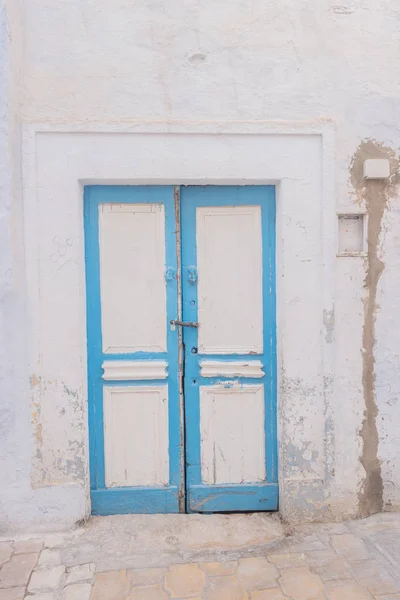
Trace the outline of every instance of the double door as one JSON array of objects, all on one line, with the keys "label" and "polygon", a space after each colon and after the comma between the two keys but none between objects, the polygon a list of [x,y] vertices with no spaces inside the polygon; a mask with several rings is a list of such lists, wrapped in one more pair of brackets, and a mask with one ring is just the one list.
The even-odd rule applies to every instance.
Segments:
[{"label": "double door", "polygon": [[90,186],[85,188],[84,208],[85,214],[88,374],[91,495],[92,514],[253,511],[278,509],[276,438],[275,233],[275,198],[273,186]]}]

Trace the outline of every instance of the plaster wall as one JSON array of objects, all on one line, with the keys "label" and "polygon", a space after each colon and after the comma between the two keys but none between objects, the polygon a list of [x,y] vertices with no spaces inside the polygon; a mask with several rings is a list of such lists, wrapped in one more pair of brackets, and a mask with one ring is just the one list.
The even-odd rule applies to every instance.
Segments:
[{"label": "plaster wall", "polygon": [[[0,0],[0,144],[2,167],[0,178],[0,359],[0,443],[2,478],[0,521],[3,528],[67,525],[87,515],[87,456],[84,303],[80,198],[84,181],[123,181],[157,181],[165,154],[178,149],[169,141],[178,135],[191,134],[190,143],[180,155],[180,165],[165,161],[177,178],[195,181],[276,181],[284,200],[279,225],[282,236],[281,265],[297,270],[301,260],[314,260],[313,279],[294,278],[287,297],[281,280],[280,321],[280,413],[282,506],[287,519],[337,519],[400,506],[400,417],[398,359],[400,282],[398,274],[398,192],[397,181],[400,113],[398,60],[400,7],[388,0],[367,1],[219,1],[211,3],[110,0]],[[335,258],[336,213],[366,212],[369,237],[368,256]],[[360,166],[364,157],[389,157],[392,167],[391,182],[379,186],[363,182]],[[76,317],[70,321],[66,340],[55,325],[65,316],[62,293],[69,284],[78,295]],[[296,150],[301,173],[289,172],[293,135],[317,140],[318,152],[306,143]],[[162,135],[156,146],[146,142],[140,151],[129,137],[135,134]],[[218,139],[211,155],[222,158],[219,172],[206,159],[211,147],[202,143],[203,135]],[[252,136],[247,158],[237,150],[244,134]],[[263,143],[274,136],[287,136],[265,155]],[[311,319],[316,310],[316,321],[299,336],[299,321]],[[296,199],[308,188],[310,197],[297,213]],[[257,153],[268,161],[251,170],[251,157]],[[99,150],[95,131],[106,135]],[[288,234],[300,253],[291,253]],[[297,307],[292,320],[287,320],[292,306]],[[64,361],[57,362],[58,346]],[[78,160],[87,170],[75,168]]]}]

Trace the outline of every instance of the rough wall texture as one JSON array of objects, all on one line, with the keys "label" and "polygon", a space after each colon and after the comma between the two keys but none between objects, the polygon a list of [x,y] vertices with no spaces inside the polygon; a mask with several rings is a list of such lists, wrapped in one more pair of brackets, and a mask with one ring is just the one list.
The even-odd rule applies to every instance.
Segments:
[{"label": "rough wall texture", "polygon": [[29,401],[26,391],[25,378],[27,374],[27,366],[23,340],[24,304],[23,235],[20,219],[22,215],[17,175],[19,152],[18,144],[17,101],[15,90],[15,77],[19,71],[14,56],[14,45],[11,34],[11,23],[12,15],[7,11],[5,2],[0,2],[0,206],[0,399],[1,404],[0,417],[0,478],[3,493],[0,498],[0,530],[8,525],[10,499],[5,492],[10,492],[10,496],[23,480],[27,465],[20,447],[29,432]]},{"label": "rough wall texture", "polygon": [[[8,100],[8,54],[6,10],[3,1],[0,5],[0,54],[1,58],[0,71],[0,159],[1,163],[0,174],[0,291],[1,306],[0,323],[0,395],[3,399],[8,398],[12,387],[13,373],[7,351],[6,340],[6,323],[9,316],[10,274],[11,276],[12,261],[10,253],[11,246],[10,239],[10,179],[8,141],[8,112],[7,108]],[[11,462],[8,452],[9,439],[15,426],[15,415],[12,408],[12,402],[3,400],[0,416],[0,423],[1,433],[0,437],[2,464],[6,466],[7,460]],[[0,513],[2,521],[7,519],[7,508],[0,504]],[[3,480],[8,487],[12,483],[5,470]]]},{"label": "rough wall texture", "polygon": [[[144,122],[227,120],[231,121],[284,120],[299,122],[317,119],[330,119],[336,127],[336,184],[338,212],[365,211],[368,216],[368,258],[337,258],[335,307],[324,316],[325,335],[334,343],[335,380],[325,382],[334,392],[331,406],[327,406],[324,442],[330,446],[332,458],[325,475],[334,480],[331,517],[338,518],[343,514],[366,514],[382,508],[400,508],[400,402],[398,306],[400,302],[399,247],[398,151],[400,140],[399,67],[400,5],[390,0],[306,1],[218,0],[212,3],[111,0],[36,0],[8,2],[8,34],[4,1],[1,5],[0,126],[1,176],[0,223],[0,396],[1,400],[0,437],[4,487],[3,504],[0,508],[0,523],[15,525],[33,494],[46,495],[46,485],[82,483],[83,440],[77,434],[72,447],[58,448],[50,417],[43,423],[40,404],[34,408],[34,424],[30,424],[28,371],[25,349],[29,334],[29,317],[24,321],[23,215],[19,190],[21,156],[19,124],[43,122],[63,125]],[[393,173],[389,183],[363,182],[361,170],[364,157],[389,157]],[[295,470],[312,469],[312,459],[306,447],[291,450]],[[34,513],[30,519],[60,522],[67,497],[49,514]],[[40,373],[31,374],[31,384],[43,386],[56,397],[59,383],[43,382]],[[72,389],[70,411],[82,411],[83,392]],[[289,383],[299,389],[309,411],[313,390],[303,389],[301,381]],[[62,406],[51,405],[49,411],[62,411]],[[81,405],[74,408],[77,393]],[[37,440],[31,443],[32,427]]]}]

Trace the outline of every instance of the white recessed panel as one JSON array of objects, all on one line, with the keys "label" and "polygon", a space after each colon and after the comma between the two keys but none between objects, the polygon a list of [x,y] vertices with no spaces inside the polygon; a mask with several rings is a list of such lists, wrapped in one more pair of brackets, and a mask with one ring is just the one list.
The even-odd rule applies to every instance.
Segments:
[{"label": "white recessed panel", "polygon": [[166,293],[164,276],[165,266],[165,227],[164,206],[159,204],[104,204],[99,206],[99,233],[100,255],[102,333],[103,353],[119,353],[141,351],[166,351]]},{"label": "white recessed panel", "polygon": [[266,476],[265,460],[264,405],[264,389],[263,385],[222,384],[217,386],[200,386],[200,393],[201,470],[202,482],[206,484],[237,484],[245,482],[260,482],[265,480]]},{"label": "white recessed panel", "polygon": [[262,288],[262,259],[261,206],[225,206],[223,207],[205,207],[197,208],[197,241],[199,348],[199,352],[217,354],[262,352],[263,345]]},{"label": "white recessed panel", "polygon": [[158,486],[167,485],[169,481],[168,434],[168,386],[126,386],[122,387],[104,387],[104,442],[105,464],[105,481],[106,487],[148,486]]}]

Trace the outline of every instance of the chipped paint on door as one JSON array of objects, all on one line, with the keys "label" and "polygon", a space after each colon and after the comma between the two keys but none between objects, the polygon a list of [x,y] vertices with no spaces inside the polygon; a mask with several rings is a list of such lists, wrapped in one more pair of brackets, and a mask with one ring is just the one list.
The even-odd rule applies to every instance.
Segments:
[{"label": "chipped paint on door", "polygon": [[[276,429],[275,210],[274,188],[270,186],[203,186],[182,188],[182,262],[183,320],[198,322],[198,328],[184,328],[185,360],[185,406],[186,424],[187,510],[200,512],[274,510],[278,505]],[[190,275],[194,268],[197,274],[195,279]]]},{"label": "chipped paint on door", "polygon": [[92,513],[97,514],[194,511],[272,510],[277,508],[276,432],[275,273],[275,204],[273,186],[222,187],[194,187],[90,186],[85,189],[85,210],[91,484]]},{"label": "chipped paint on door", "polygon": [[169,320],[175,317],[178,297],[174,187],[93,186],[85,188],[85,208],[89,413],[92,514],[179,512],[179,494],[183,484],[183,456],[181,438],[178,361],[178,339],[168,326]]}]

